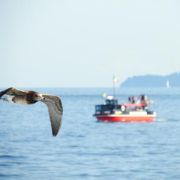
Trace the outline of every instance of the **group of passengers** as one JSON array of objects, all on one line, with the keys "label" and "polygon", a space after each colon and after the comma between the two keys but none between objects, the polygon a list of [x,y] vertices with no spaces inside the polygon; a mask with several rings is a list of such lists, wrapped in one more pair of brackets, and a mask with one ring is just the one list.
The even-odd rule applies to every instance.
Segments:
[{"label": "group of passengers", "polygon": [[150,105],[150,101],[147,96],[143,94],[144,95],[140,95],[139,97],[132,96],[128,97],[128,99],[129,103],[134,104],[140,104],[144,110],[146,108]]}]

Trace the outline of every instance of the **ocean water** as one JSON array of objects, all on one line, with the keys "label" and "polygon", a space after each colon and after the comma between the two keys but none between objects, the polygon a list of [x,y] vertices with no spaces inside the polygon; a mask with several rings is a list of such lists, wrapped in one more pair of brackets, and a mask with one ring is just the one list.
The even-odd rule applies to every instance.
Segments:
[{"label": "ocean water", "polygon": [[74,180],[86,180],[100,179],[104,180],[135,179],[149,180],[180,179],[180,89],[116,89],[116,95],[120,102],[126,101],[129,95],[146,93],[154,102],[152,107],[157,113],[157,118],[155,122],[149,123],[103,123],[97,122],[93,116],[95,104],[103,103],[101,95],[103,92],[112,93],[112,89],[102,89],[71,88],[69,89],[36,89],[39,91],[56,95],[61,96],[64,108],[63,122],[61,130],[57,137],[52,137],[48,114],[46,106],[41,103],[28,106],[16,105],[0,101],[0,180],[13,179],[23,180],[42,179],[47,180],[51,179]]}]

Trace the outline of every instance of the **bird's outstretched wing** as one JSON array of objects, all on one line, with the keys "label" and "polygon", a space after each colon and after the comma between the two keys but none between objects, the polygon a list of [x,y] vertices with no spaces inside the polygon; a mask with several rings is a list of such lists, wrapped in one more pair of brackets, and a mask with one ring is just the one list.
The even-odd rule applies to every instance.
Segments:
[{"label": "bird's outstretched wing", "polygon": [[47,105],[49,113],[51,123],[52,131],[53,136],[56,136],[57,135],[59,130],[61,126],[63,110],[63,108],[61,100],[58,96],[45,95],[43,94],[44,99],[42,100],[41,101],[45,103]]},{"label": "bird's outstretched wing", "polygon": [[19,90],[11,87],[11,88],[6,89],[0,92],[0,99],[3,95],[7,95],[18,96],[23,96],[27,93],[25,91]]}]

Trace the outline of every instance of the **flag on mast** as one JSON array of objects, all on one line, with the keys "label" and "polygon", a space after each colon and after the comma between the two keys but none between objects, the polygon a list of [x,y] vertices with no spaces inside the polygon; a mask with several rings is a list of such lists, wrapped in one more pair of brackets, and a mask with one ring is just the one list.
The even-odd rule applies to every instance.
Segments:
[{"label": "flag on mast", "polygon": [[113,76],[113,95],[115,98],[116,94],[116,83],[118,82],[118,78],[115,76]]},{"label": "flag on mast", "polygon": [[118,82],[118,78],[115,76],[113,76],[113,83],[117,83]]}]

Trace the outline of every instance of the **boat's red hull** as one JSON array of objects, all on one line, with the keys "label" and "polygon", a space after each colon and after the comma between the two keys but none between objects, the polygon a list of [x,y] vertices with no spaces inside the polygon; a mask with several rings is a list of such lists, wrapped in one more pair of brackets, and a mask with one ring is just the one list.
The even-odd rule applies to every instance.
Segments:
[{"label": "boat's red hull", "polygon": [[154,115],[140,116],[136,116],[122,115],[118,116],[114,115],[99,115],[99,116],[97,115],[96,117],[98,121],[111,122],[153,122],[155,120],[155,116]]}]

